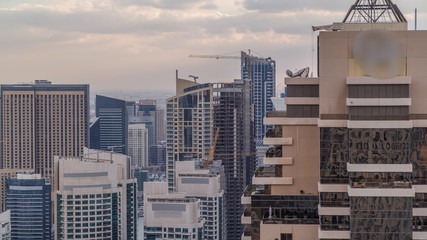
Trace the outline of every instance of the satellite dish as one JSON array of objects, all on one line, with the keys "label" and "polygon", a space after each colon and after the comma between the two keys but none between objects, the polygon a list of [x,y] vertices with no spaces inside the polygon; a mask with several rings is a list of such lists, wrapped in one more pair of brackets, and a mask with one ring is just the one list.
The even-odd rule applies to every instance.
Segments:
[{"label": "satellite dish", "polygon": [[288,70],[286,72],[287,76],[291,78],[306,78],[308,77],[310,72],[310,68],[308,67],[305,68],[300,70],[294,73],[292,71]]}]

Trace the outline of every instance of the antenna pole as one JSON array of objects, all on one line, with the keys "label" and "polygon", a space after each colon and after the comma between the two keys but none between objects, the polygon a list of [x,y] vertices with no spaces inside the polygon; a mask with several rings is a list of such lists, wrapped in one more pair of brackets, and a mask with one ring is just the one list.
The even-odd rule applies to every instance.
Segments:
[{"label": "antenna pole", "polygon": [[418,18],[417,14],[418,16],[417,11],[418,13],[417,8],[415,8],[415,30],[417,30],[417,25],[418,22],[417,19],[418,21],[417,16]]}]

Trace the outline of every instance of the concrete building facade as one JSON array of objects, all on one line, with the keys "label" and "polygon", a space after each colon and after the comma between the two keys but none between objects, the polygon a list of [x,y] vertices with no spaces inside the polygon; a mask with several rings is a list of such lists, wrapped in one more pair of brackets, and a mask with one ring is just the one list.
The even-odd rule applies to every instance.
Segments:
[{"label": "concrete building facade", "polygon": [[[427,31],[409,31],[404,17],[391,1],[378,1],[369,7],[375,10],[368,16],[361,10],[365,1],[355,1],[344,22],[322,27],[330,30],[320,32],[318,43],[319,61],[319,78],[285,78],[288,91],[286,100],[287,112],[268,112],[265,123],[276,127],[268,133],[263,143],[276,146],[268,150],[263,162],[271,167],[259,168],[254,176],[253,185],[249,186],[241,200],[247,207],[241,221],[247,225],[242,239],[319,239],[323,240],[340,239],[362,240],[367,239],[426,239],[426,171],[424,150],[426,143],[427,121],[426,93]],[[396,17],[391,21],[383,21],[385,16]],[[393,12],[379,15],[385,9]],[[362,19],[370,19],[367,23]]]},{"label": "concrete building facade", "polygon": [[55,239],[99,239],[108,240],[112,239],[131,240],[137,240],[137,185],[136,181],[133,177],[130,158],[125,155],[97,150],[85,149],[83,158],[56,157],[55,161],[56,175],[56,182],[53,193],[54,197],[54,215],[56,228],[55,235]]},{"label": "concrete building facade", "polygon": [[175,193],[170,193],[168,189],[168,184],[161,182],[146,182],[144,186],[144,232],[145,240],[174,239],[192,239],[201,240],[205,239],[204,230],[205,220],[200,214],[200,200],[193,198],[186,198],[185,194]]},{"label": "concrete building facade", "polygon": [[1,122],[0,129],[2,141],[1,161],[0,168],[33,170],[45,177],[52,177],[53,161],[53,156],[57,155],[70,156],[78,156],[82,153],[83,149],[89,142],[89,85],[54,84],[45,80],[36,80],[34,84],[19,84],[1,85]]},{"label": "concrete building facade", "polygon": [[148,159],[148,130],[144,124],[129,124],[128,133],[128,154],[132,160],[132,165],[138,168],[145,168],[149,166]]},{"label": "concrete building facade", "polygon": [[11,240],[11,222],[10,211],[5,211],[1,213],[0,214],[0,240]]}]

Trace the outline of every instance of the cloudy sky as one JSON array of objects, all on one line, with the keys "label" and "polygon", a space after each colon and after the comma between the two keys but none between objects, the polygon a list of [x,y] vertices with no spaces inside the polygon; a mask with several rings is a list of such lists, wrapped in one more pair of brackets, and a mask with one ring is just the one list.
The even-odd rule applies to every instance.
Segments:
[{"label": "cloudy sky", "polygon": [[[294,69],[312,65],[312,48],[313,36],[311,30],[311,25],[322,25],[342,20],[347,10],[354,0],[0,0],[0,77],[2,83],[30,82],[35,79],[48,79],[57,83],[89,83],[94,91],[112,90],[165,91],[174,91],[175,69],[180,69],[181,78],[190,75],[200,76],[201,82],[230,81],[239,77],[239,60],[189,59],[188,54],[220,54],[239,55],[240,50],[252,49],[257,54],[277,60],[277,77],[280,82],[284,76],[285,69]],[[414,8],[419,7],[419,29],[427,29],[427,0],[395,0],[408,19],[412,30],[414,25]]]}]

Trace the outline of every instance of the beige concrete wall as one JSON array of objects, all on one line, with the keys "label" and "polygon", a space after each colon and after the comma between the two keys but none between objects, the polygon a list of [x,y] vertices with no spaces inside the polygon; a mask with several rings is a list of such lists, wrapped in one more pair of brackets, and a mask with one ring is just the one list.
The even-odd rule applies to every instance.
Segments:
[{"label": "beige concrete wall", "polygon": [[[347,87],[345,82],[345,78],[350,76],[357,77],[364,77],[363,71],[354,60],[352,51],[353,45],[353,40],[359,32],[352,28],[352,31],[325,32],[321,32],[319,36],[319,54],[320,66],[319,70],[320,109],[320,114],[343,114],[347,112],[345,101],[347,97]],[[427,31],[395,31],[394,33],[398,38],[403,47],[403,56],[404,56],[401,76],[410,76],[414,80],[410,86],[410,94],[413,100],[409,111],[413,114],[423,114],[427,113],[427,95],[423,89],[427,89]],[[396,29],[388,27],[385,29],[400,30],[398,25]]]},{"label": "beige concrete wall", "polygon": [[294,240],[318,240],[318,225],[291,225],[269,224],[261,224],[261,231],[260,240],[273,240],[280,239],[282,233],[291,233]]},{"label": "beige concrete wall", "polygon": [[317,126],[283,126],[283,137],[293,139],[293,146],[284,146],[283,153],[283,157],[288,157],[293,158],[293,165],[283,165],[283,177],[293,177],[293,184],[289,186],[278,186],[272,185],[272,195],[301,195],[301,190],[303,190],[305,194],[312,194],[316,195],[318,194],[319,166],[320,153],[319,140],[319,131]]}]

